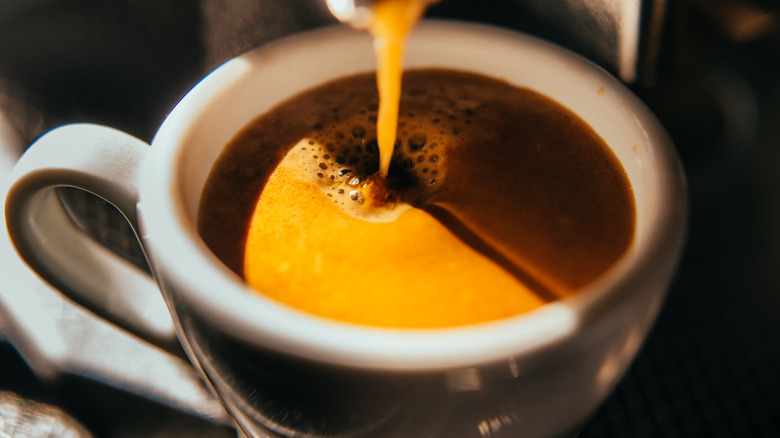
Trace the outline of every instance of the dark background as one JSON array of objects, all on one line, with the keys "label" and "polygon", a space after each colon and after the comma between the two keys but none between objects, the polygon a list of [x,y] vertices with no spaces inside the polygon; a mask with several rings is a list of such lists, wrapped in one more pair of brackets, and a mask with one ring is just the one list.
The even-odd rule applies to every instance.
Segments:
[{"label": "dark background", "polygon": [[[780,33],[778,27],[780,6],[774,1],[719,0],[710,2],[678,0],[668,2],[658,66],[633,89],[657,113],[676,143],[688,176],[690,199],[689,231],[682,262],[661,315],[634,364],[606,403],[584,430],[581,437],[780,437],[780,268]],[[121,129],[147,141],[179,98],[213,67],[240,52],[293,31],[332,22],[320,1],[116,0],[6,0],[0,3],[0,106],[26,145],[48,129],[66,122],[97,122]],[[97,383],[73,377],[46,383],[33,376],[11,345],[0,341],[0,390],[12,390],[22,396],[59,406],[99,436],[231,436],[231,432]],[[457,17],[539,32],[540,25],[518,15],[515,1],[444,1],[429,12],[432,16]],[[755,15],[738,14],[747,8]]]}]

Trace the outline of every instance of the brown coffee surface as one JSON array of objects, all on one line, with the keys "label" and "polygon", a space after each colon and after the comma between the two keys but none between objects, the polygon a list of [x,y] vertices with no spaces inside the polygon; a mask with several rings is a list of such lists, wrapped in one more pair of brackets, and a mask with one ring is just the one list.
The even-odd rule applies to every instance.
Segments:
[{"label": "brown coffee surface", "polygon": [[337,80],[293,97],[251,123],[230,142],[216,163],[204,190],[197,226],[204,241],[220,259],[260,293],[306,312],[353,323],[394,327],[446,327],[490,321],[526,312],[553,300],[571,295],[603,273],[628,249],[633,237],[635,217],[633,195],[623,168],[601,138],[575,114],[538,93],[483,76],[462,72],[432,69],[405,72],[396,145],[387,181],[374,175],[379,165],[376,141],[377,92],[374,74],[364,74]]}]

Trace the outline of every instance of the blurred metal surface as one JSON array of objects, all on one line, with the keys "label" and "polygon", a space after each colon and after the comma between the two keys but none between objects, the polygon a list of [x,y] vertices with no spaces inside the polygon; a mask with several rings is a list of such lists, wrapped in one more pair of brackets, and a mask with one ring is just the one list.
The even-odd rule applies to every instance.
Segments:
[{"label": "blurred metal surface", "polygon": [[624,81],[630,83],[635,81],[639,73],[640,64],[654,62],[653,57],[660,38],[660,30],[667,0],[561,0],[557,1],[541,0],[525,0],[523,3],[530,14],[543,24],[546,34],[556,41],[566,45],[592,59],[614,73]]},{"label": "blurred metal surface", "polygon": [[91,438],[92,434],[73,418],[56,407],[28,400],[8,391],[0,391],[0,437],[47,437],[70,438]]}]

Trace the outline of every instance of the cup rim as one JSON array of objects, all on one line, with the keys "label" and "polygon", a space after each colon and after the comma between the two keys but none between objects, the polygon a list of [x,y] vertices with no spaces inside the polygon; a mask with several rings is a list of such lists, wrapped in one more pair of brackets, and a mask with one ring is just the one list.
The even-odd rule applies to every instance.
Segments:
[{"label": "cup rim", "polygon": [[[201,240],[184,207],[177,177],[182,161],[186,132],[202,106],[219,94],[223,86],[246,72],[247,67],[264,62],[300,43],[321,42],[333,38],[356,38],[354,31],[338,27],[328,27],[307,31],[260,47],[225,63],[200,81],[171,112],[155,136],[140,182],[139,222],[155,269],[167,291],[182,299],[217,329],[250,345],[325,363],[368,369],[425,370],[468,366],[513,357],[528,357],[547,352],[569,341],[588,324],[601,318],[630,297],[630,288],[640,288],[658,276],[657,265],[675,265],[680,252],[686,213],[686,194],[683,172],[674,147],[657,119],[629,89],[600,67],[574,53],[533,36],[492,26],[443,20],[424,20],[413,33],[412,39],[432,38],[443,32],[463,38],[493,39],[523,49],[533,48],[570,65],[582,75],[596,77],[614,91],[615,99],[629,111],[642,129],[657,170],[657,181],[666,197],[656,201],[650,226],[654,238],[641,248],[633,259],[622,258],[603,275],[572,297],[553,302],[531,312],[502,320],[468,326],[438,329],[398,329],[371,327],[329,320],[296,310],[255,293],[217,259]],[[165,245],[155,243],[158,236],[165,236]]]}]

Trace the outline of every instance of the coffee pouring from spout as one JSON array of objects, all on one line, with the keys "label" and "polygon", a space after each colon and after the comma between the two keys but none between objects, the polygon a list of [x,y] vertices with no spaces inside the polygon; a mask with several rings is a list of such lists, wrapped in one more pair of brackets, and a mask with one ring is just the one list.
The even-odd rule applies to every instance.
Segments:
[{"label": "coffee pouring from spout", "polygon": [[[384,1],[399,1],[397,0],[326,0],[328,8],[335,18],[343,23],[359,29],[366,29],[370,24],[373,17],[373,7],[377,2]],[[408,1],[415,1],[423,3],[427,6],[437,2],[440,0],[405,0]]]}]

